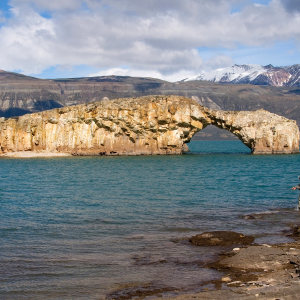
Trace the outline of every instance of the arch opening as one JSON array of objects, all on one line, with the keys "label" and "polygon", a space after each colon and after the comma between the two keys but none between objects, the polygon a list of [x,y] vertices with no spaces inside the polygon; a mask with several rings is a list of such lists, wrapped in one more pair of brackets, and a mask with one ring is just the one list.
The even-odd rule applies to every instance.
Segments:
[{"label": "arch opening", "polygon": [[[195,143],[188,144],[189,149],[192,153],[211,154],[217,153],[228,154],[251,154],[251,149],[244,144],[238,137],[231,132],[225,129],[220,128],[212,124],[205,127],[205,128],[198,132],[192,137],[191,142],[197,142]],[[204,143],[197,143],[202,142]]]},{"label": "arch opening", "polygon": [[236,136],[228,130],[219,128],[214,125],[209,125],[203,129],[195,134],[192,138],[191,141],[230,141],[234,140],[235,141],[239,140],[237,136]]}]

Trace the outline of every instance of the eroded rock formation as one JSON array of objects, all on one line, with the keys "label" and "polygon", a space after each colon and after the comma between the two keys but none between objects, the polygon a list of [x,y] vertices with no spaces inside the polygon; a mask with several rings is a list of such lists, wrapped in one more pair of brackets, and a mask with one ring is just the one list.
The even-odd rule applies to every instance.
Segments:
[{"label": "eroded rock formation", "polygon": [[176,96],[146,96],[141,98],[119,99],[108,101],[102,101],[86,104],[61,108],[26,115],[16,118],[6,119],[0,118],[0,145],[2,153],[20,151],[34,151],[45,150],[51,152],[56,151],[84,155],[146,155],[169,154],[181,154],[185,148],[185,143],[189,142],[194,134],[210,124],[229,130],[239,138],[254,153],[294,153],[299,151],[299,131],[296,122],[262,110],[247,112],[236,112],[212,110],[200,105],[192,99]]},{"label": "eroded rock formation", "polygon": [[287,119],[278,115],[269,112],[262,109],[254,111],[239,111],[235,112],[229,111],[219,111],[204,109],[212,124],[220,128],[226,129],[236,135],[245,145],[251,149],[252,153],[257,154],[270,154],[297,153],[299,150],[299,130],[295,121]]}]

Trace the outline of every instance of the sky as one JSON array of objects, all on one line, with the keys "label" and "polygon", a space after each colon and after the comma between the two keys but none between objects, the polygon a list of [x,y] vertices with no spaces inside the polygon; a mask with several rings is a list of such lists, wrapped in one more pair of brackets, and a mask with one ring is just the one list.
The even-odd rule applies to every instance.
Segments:
[{"label": "sky", "polygon": [[300,0],[143,0],[0,0],[0,69],[42,78],[58,78],[115,75],[151,77],[174,81],[194,76],[202,72],[230,66],[234,64],[253,64],[283,66],[300,63]]}]

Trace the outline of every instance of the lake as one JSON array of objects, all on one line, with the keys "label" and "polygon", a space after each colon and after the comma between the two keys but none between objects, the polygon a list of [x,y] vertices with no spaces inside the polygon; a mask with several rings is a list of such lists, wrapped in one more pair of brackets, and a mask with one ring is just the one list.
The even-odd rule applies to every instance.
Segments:
[{"label": "lake", "polygon": [[[294,209],[298,203],[298,191],[292,191],[291,187],[298,184],[300,155],[250,155],[250,150],[239,141],[194,141],[189,144],[191,152],[185,155],[163,156],[65,157],[20,159],[0,158],[0,287],[2,299],[78,299],[133,298],[141,293],[152,295],[173,295],[186,292],[199,291],[205,287],[210,288],[209,280],[221,277],[218,272],[204,268],[205,264],[215,258],[219,250],[212,247],[195,247],[187,242],[189,237],[206,231],[221,230],[231,230],[255,236],[258,243],[272,243],[288,241],[280,232],[300,223],[299,212]],[[258,218],[250,220],[244,217],[249,214],[256,214]]]}]

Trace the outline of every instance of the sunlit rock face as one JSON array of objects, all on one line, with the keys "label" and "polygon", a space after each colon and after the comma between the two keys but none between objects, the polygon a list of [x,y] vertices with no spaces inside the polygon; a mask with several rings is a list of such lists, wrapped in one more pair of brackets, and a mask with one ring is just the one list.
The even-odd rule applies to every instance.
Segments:
[{"label": "sunlit rock face", "polygon": [[273,154],[296,153],[299,151],[299,130],[296,122],[266,111],[262,109],[254,111],[239,111],[234,112],[230,111],[218,111],[205,109],[207,116],[210,120],[211,124],[229,131],[236,135],[246,146],[250,148],[253,154]]},{"label": "sunlit rock face", "polygon": [[196,132],[211,124],[228,130],[240,138],[243,143],[251,149],[253,153],[293,153],[298,152],[299,144],[299,130],[295,122],[263,110],[247,112],[229,112],[209,109],[198,104],[194,100],[178,96],[145,96],[147,97],[119,99],[108,101],[102,101],[80,105],[55,109],[22,116],[18,118],[0,119],[0,143],[2,153],[20,151],[34,151],[45,150],[51,152],[56,151],[82,155],[140,155],[181,154],[187,151],[186,143],[188,143]]}]

